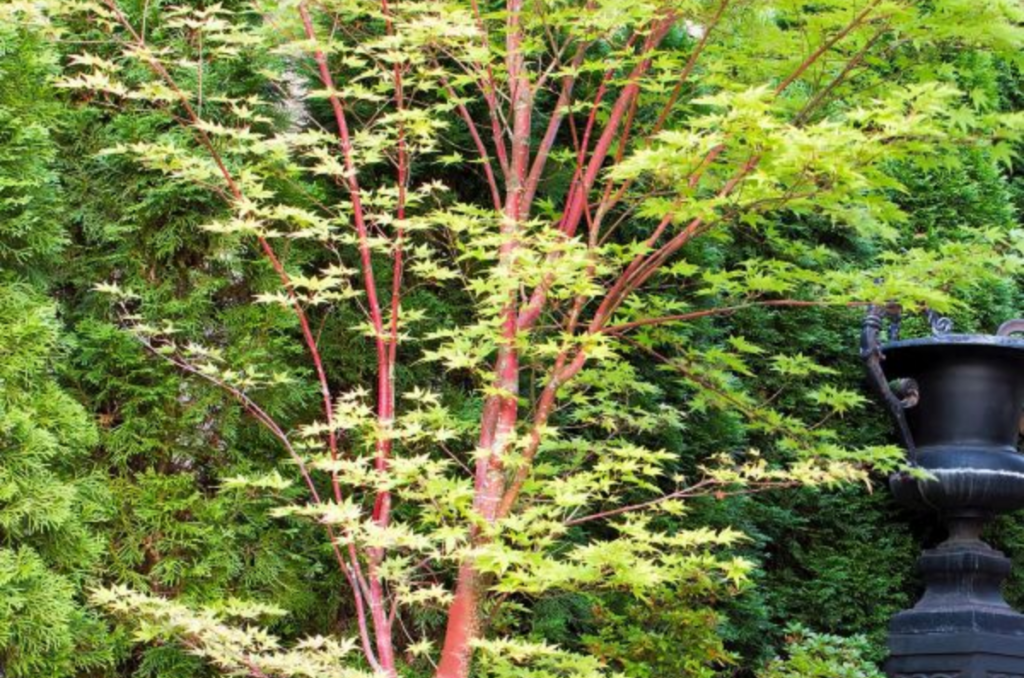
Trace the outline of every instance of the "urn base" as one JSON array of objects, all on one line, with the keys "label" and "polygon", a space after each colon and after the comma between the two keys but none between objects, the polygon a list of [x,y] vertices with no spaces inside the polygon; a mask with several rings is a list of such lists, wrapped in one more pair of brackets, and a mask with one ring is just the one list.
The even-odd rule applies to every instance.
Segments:
[{"label": "urn base", "polygon": [[964,630],[958,633],[935,633],[903,636],[891,635],[889,643],[891,654],[885,665],[886,675],[890,678],[1024,678],[1024,635],[988,633]]},{"label": "urn base", "polygon": [[953,520],[949,540],[922,555],[917,564],[927,583],[925,594],[917,605],[893,618],[890,628],[889,644],[890,656],[885,667],[889,678],[1024,678],[1024,616],[1011,608],[1002,597],[1000,587],[1010,569],[1009,559],[977,538],[981,520]]}]

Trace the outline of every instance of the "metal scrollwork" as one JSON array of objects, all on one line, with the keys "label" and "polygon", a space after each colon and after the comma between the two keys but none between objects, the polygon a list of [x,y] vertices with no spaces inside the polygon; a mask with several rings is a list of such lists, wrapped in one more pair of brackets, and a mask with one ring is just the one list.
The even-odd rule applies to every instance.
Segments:
[{"label": "metal scrollwork", "polygon": [[933,335],[938,336],[949,334],[953,329],[953,321],[947,317],[943,316],[931,309],[926,309],[925,314],[931,328]]},{"label": "metal scrollwork", "polygon": [[[1019,333],[1024,333],[1024,319],[1012,319],[1001,324],[996,333],[999,337],[1007,337]],[[1024,435],[1024,414],[1023,412],[1018,425],[1018,430]]]},{"label": "metal scrollwork", "polygon": [[1024,319],[1012,319],[1001,324],[996,333],[999,336],[1009,336],[1016,333],[1024,333]]},{"label": "metal scrollwork", "polygon": [[884,307],[883,311],[889,323],[887,333],[887,337],[890,342],[899,341],[902,323],[902,310],[901,305],[891,302]]},{"label": "metal scrollwork", "polygon": [[918,383],[913,379],[908,378],[897,380],[892,390],[900,400],[903,409],[910,409],[918,404],[920,397],[920,393]]},{"label": "metal scrollwork", "polygon": [[[916,459],[916,447],[904,411],[918,403],[917,383],[912,380],[900,380],[895,391],[891,386],[882,367],[884,355],[881,349],[880,337],[885,320],[889,320],[889,334],[890,340],[898,337],[901,309],[898,304],[888,304],[884,306],[872,305],[868,307],[862,330],[860,352],[874,387],[896,419],[900,435],[907,450],[909,463],[914,466]],[[893,330],[894,324],[896,328],[895,334]]]}]

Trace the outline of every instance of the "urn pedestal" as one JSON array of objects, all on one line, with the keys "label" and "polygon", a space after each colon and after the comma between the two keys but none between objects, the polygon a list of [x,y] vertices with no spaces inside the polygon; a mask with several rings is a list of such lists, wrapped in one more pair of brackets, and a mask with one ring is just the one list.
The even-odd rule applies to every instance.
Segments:
[{"label": "urn pedestal", "polygon": [[[865,324],[862,352],[875,385],[898,423],[912,471],[895,474],[890,480],[891,489],[900,504],[935,515],[948,528],[947,540],[922,554],[917,563],[927,588],[915,607],[898,614],[891,620],[886,674],[892,678],[1024,678],[1024,616],[1011,608],[1002,597],[1001,586],[1010,571],[1010,559],[980,540],[984,524],[998,513],[1024,508],[1024,457],[1017,449],[1024,398],[1024,340],[1002,335],[959,335],[940,332],[929,338],[898,341],[891,330],[889,344],[878,343],[883,315],[891,310],[872,309]],[[1004,325],[1015,332],[1017,325]]]}]

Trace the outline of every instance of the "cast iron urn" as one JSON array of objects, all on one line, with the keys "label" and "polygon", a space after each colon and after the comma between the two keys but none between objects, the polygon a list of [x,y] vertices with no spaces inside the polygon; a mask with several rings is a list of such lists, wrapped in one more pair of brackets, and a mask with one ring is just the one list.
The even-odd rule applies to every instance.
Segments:
[{"label": "cast iron urn", "polygon": [[[1024,330],[1024,320],[1009,321],[994,335],[952,334],[950,321],[928,312],[934,336],[919,339],[899,340],[899,307],[870,307],[863,330],[861,350],[871,381],[893,416],[907,451],[910,470],[893,474],[889,485],[900,504],[936,514],[949,531],[945,541],[921,555],[917,564],[927,586],[922,598],[913,608],[897,614],[891,622],[886,673],[892,678],[1024,678],[1024,616],[1011,608],[1001,595],[1001,586],[1010,571],[1010,559],[980,540],[984,523],[998,513],[1024,508],[1024,455],[1017,451],[1024,401],[1024,340],[1012,336]],[[885,319],[890,321],[887,344],[880,340]]]}]

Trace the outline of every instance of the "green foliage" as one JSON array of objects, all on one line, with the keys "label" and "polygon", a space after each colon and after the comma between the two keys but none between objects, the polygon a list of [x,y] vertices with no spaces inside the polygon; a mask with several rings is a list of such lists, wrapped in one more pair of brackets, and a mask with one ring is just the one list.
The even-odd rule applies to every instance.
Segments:
[{"label": "green foliage", "polygon": [[[11,155],[0,173],[6,204],[19,207],[0,220],[0,250],[12,252],[3,275],[18,273],[64,290],[63,319],[75,323],[74,334],[61,336],[54,306],[25,284],[3,284],[0,352],[6,372],[0,377],[9,399],[2,409],[4,443],[2,515],[5,557],[3,640],[8,676],[127,675],[207,675],[204,665],[171,647],[131,655],[81,603],[83,587],[96,584],[95,575],[203,602],[238,594],[272,597],[296,615],[280,622],[279,629],[292,632],[315,618],[332,617],[334,579],[316,562],[324,557],[304,525],[278,530],[267,511],[276,499],[238,491],[216,493],[221,478],[274,465],[274,453],[253,453],[263,444],[258,435],[237,446],[240,413],[220,394],[203,388],[183,390],[174,372],[155,364],[90,301],[89,288],[105,276],[164,280],[150,292],[164,309],[175,309],[183,327],[210,326],[212,309],[233,293],[230,281],[213,283],[194,263],[221,244],[190,236],[196,213],[210,209],[206,195],[160,191],[130,169],[95,156],[107,134],[130,136],[153,121],[121,117],[109,132],[92,115],[58,105],[51,78],[57,69],[44,23],[16,31],[19,21],[3,22],[4,52],[0,107],[20,136],[0,148]],[[257,360],[291,355],[289,343],[264,339],[281,314],[229,304],[218,316],[249,339],[234,345]],[[87,413],[53,378],[59,370],[99,422],[99,436]],[[301,407],[306,391],[292,387],[281,408]],[[321,589],[308,583],[312,575],[322,582]],[[60,167],[63,195],[55,180]],[[218,457],[227,449],[234,461]],[[63,263],[55,257],[65,246]]]},{"label": "green foliage", "polygon": [[712,678],[720,671],[737,663],[737,657],[725,650],[721,627],[724,620],[707,597],[702,597],[697,586],[690,591],[667,588],[645,600],[610,598],[594,606],[592,623],[594,630],[582,639],[590,652],[630,678],[652,678],[669,675],[685,678]]},{"label": "green foliage", "polygon": [[[568,130],[557,136],[531,214],[513,223],[493,209],[458,108],[488,116],[476,87],[484,71],[502,93],[513,82],[503,48],[478,45],[478,24],[466,3],[398,2],[386,23],[375,4],[327,5],[330,44],[303,39],[300,19],[290,3],[120,3],[63,1],[19,6],[45,32],[0,27],[0,359],[0,441],[0,642],[10,674],[200,678],[215,673],[356,678],[367,672],[348,577],[360,566],[383,585],[402,673],[426,676],[443,638],[456,580],[469,563],[478,575],[485,634],[475,642],[480,676],[709,676],[748,671],[776,651],[782,623],[794,620],[834,633],[866,632],[869,642],[792,629],[788,659],[769,662],[764,678],[870,676],[887,616],[907,603],[912,545],[881,500],[838,485],[864,485],[903,462],[863,396],[853,355],[859,302],[892,299],[949,312],[963,328],[989,329],[1018,308],[1021,240],[1012,203],[1024,195],[1014,156],[1024,128],[1009,75],[1022,44],[1019,9],[1007,2],[886,2],[804,71],[810,41],[836,36],[852,19],[848,1],[735,3],[710,38],[663,130],[659,115],[720,5],[710,2],[673,3],[688,22],[672,29],[643,78],[631,134],[597,177],[592,198],[622,190],[623,203],[596,210],[593,238],[556,232],[575,182],[578,135],[593,109],[599,130],[642,59],[629,35],[661,17],[656,5],[619,2],[524,7],[525,56],[550,76],[533,101],[534,153],[564,77],[579,75]],[[510,514],[484,521],[471,466],[487,459],[480,418],[497,396],[519,413],[498,445],[503,483],[526,473]],[[654,256],[659,223],[666,239],[694,235],[651,270],[649,282],[600,319],[597,310],[637,257]],[[93,597],[136,642],[129,650],[80,606],[81,589],[100,573],[104,586]],[[508,308],[526,307],[537,289],[550,301],[536,325],[506,337],[499,331]],[[47,278],[72,334],[61,338],[55,308],[14,276]],[[306,75],[317,45],[337,75],[335,89]],[[383,320],[368,319],[367,260],[383,291]],[[355,134],[339,145],[331,98],[342,96]],[[551,39],[585,45],[578,63],[555,63]],[[498,10],[479,20],[504,45],[513,18]],[[412,179],[399,190],[391,177],[399,146],[409,152]],[[493,366],[513,346],[520,374],[499,384]],[[380,376],[394,381],[397,414],[379,413]],[[374,339],[393,342],[398,364],[373,364]],[[560,387],[548,419],[535,418],[551,383]],[[410,106],[392,108],[399,66]],[[339,571],[328,538],[352,556]],[[323,384],[308,359],[312,344],[325,370]],[[385,525],[376,517],[384,496],[394,509]],[[366,188],[358,205],[347,187],[353,179]],[[814,305],[784,316],[773,305]],[[369,233],[352,232],[359,213]],[[50,79],[59,73],[59,105]]]},{"label": "green foliage", "polygon": [[90,581],[103,550],[102,525],[111,515],[103,474],[94,467],[89,456],[98,438],[86,410],[56,382],[54,371],[69,355],[54,305],[43,296],[41,286],[65,241],[59,218],[61,199],[52,165],[57,151],[51,135],[61,117],[49,80],[57,72],[52,51],[39,31],[7,20],[11,17],[0,11],[0,668],[14,678],[64,678],[102,669],[113,664],[112,647],[104,624],[82,605],[82,590]]},{"label": "green foliage", "polygon": [[[158,125],[116,140],[102,157],[114,167],[136,161],[150,180],[196,198],[181,214],[202,216],[201,263],[175,267],[178,279],[202,277],[215,290],[228,274],[265,310],[270,337],[290,329],[274,320],[294,311],[310,352],[320,355],[308,327],[336,312],[347,318],[339,333],[378,340],[378,394],[393,373],[381,347],[389,342],[439,370],[402,384],[397,415],[373,402],[372,372],[357,372],[353,382],[320,377],[328,401],[322,416],[284,410],[287,426],[267,425],[297,465],[332,481],[334,499],[277,508],[274,517],[310,516],[333,529],[335,542],[387,589],[397,618],[415,618],[453,605],[449,581],[467,569],[487,580],[486,596],[522,599],[578,593],[660,596],[666,583],[709,580],[717,592],[745,581],[752,566],[734,529],[709,529],[688,512],[697,497],[800,485],[819,487],[866,480],[868,466],[887,472],[902,463],[898,449],[869,440],[846,441],[836,427],[867,404],[855,386],[836,384],[837,370],[789,347],[763,347],[755,338],[713,322],[683,330],[650,321],[662,316],[736,313],[778,303],[828,306],[892,299],[946,311],[1017,270],[1017,238],[1002,212],[982,228],[959,224],[931,240],[910,234],[899,172],[944,172],[960,168],[959,145],[1005,163],[1005,145],[1021,137],[1020,116],[996,115],[983,81],[966,90],[942,68],[953,45],[1006,54],[1021,44],[1012,6],[999,4],[973,14],[952,2],[930,7],[891,2],[883,19],[851,24],[843,60],[815,67],[816,80],[835,78],[843,100],[825,111],[801,66],[806,27],[827,36],[850,22],[848,8],[837,2],[812,8],[784,3],[766,18],[759,6],[740,6],[708,49],[710,63],[669,129],[651,129],[657,105],[640,111],[636,142],[606,174],[636,205],[611,211],[631,223],[611,240],[568,238],[550,226],[562,198],[540,186],[550,218],[497,216],[485,202],[453,198],[451,187],[431,179],[393,189],[387,171],[393,147],[402,148],[423,176],[462,161],[446,137],[452,111],[474,83],[455,67],[484,59],[503,85],[514,80],[497,54],[478,52],[466,7],[402,4],[386,22],[359,7],[343,8],[335,19],[368,29],[355,40],[345,33],[329,51],[353,77],[339,91],[327,82],[309,95],[355,111],[356,133],[339,141],[329,134],[274,122],[273,102],[230,90],[211,100],[199,80],[242,71],[260,54],[303,54],[310,44],[255,29],[233,8],[184,8],[160,15],[152,39],[161,46],[75,55],[61,86],[110,98],[133,120],[156,120],[168,105],[184,111],[182,129]],[[148,351],[199,378],[186,392],[218,385],[258,415],[292,375],[261,365],[262,354],[238,349],[222,305],[194,319],[151,268],[147,275],[113,275],[98,288],[111,294],[126,327]],[[197,574],[232,570],[201,533],[217,500],[192,491],[189,462],[131,476],[128,513],[186,557],[149,568],[135,553],[122,579],[142,567],[152,591],[174,595]],[[644,64],[623,41],[619,26],[657,21],[650,7],[601,6],[544,17],[582,45],[578,71],[619,75]],[[521,605],[493,636],[475,639],[485,675],[591,675],[603,668],[590,656],[523,637]],[[422,331],[426,310],[392,297],[394,321],[388,337],[372,277],[402,246],[410,285],[459,287],[460,323]],[[700,225],[711,232],[671,267],[650,266],[651,286],[591,318],[586,331],[557,326],[571,310],[599,307],[640,256],[661,265],[644,233],[667,227],[683,235]],[[725,409],[740,415],[738,445],[666,450],[657,434],[684,427],[687,416]],[[481,403],[509,397],[514,408],[543,413],[549,384],[559,388],[555,414],[513,420],[500,440],[479,451],[479,410],[452,393],[464,389]],[[462,471],[489,452],[504,482],[514,482],[513,513],[479,515],[481,481]],[[883,90],[850,88],[841,67],[884,36],[900,67],[874,66],[866,80],[889,82]],[[625,645],[602,637],[614,662],[636,672],[631,655],[658,662],[667,642],[634,649],[627,619],[644,623],[642,605],[617,613]],[[509,337],[497,331],[509,309],[528,302],[531,288],[552,302],[545,324]],[[685,51],[665,50],[643,86],[659,100],[686,62]],[[131,32],[130,19],[102,5],[69,3],[69,26],[85,11],[115,32]],[[691,621],[709,646],[665,670],[706,671],[719,651],[705,624]],[[216,663],[237,667],[250,641],[223,649],[202,635],[193,641]],[[420,97],[413,108],[368,115],[404,89],[449,94]],[[548,58],[537,14],[521,18],[539,40],[522,44],[530,58]],[[244,242],[257,242],[283,281],[280,287],[249,258]],[[509,349],[527,370],[492,382],[494,366]],[[636,346],[663,362],[657,381],[641,380]],[[280,490],[249,467],[232,488]],[[284,74],[272,62],[259,76],[283,92]],[[304,183],[328,205],[291,192],[282,178]],[[269,4],[270,24],[294,25],[296,18]],[[118,611],[145,613],[153,599],[142,596]],[[427,627],[411,647],[427,647],[441,629]],[[222,208],[195,190],[219,184]],[[445,572],[441,581],[424,580],[420,562]],[[830,573],[852,565],[823,554]],[[395,83],[387,63],[402,64],[402,87]],[[392,502],[402,509],[382,520],[378,513]],[[566,146],[555,151],[556,162],[572,162]],[[166,619],[159,633],[173,635],[179,625]],[[688,626],[675,618],[667,637]],[[199,53],[197,34],[212,48]],[[742,239],[761,240],[755,252]]]},{"label": "green foliage", "polygon": [[51,81],[59,72],[53,52],[40,32],[24,27],[10,15],[0,12],[0,159],[0,272],[30,274],[35,266],[52,261],[66,240],[62,225],[53,215],[63,208],[53,165],[56,149],[52,138],[61,121],[62,112],[55,98]]},{"label": "green foliage", "polygon": [[25,285],[0,283],[0,509],[0,659],[9,675],[19,678],[72,676],[80,671],[98,668],[111,663],[110,647],[104,647],[104,629],[81,605],[80,594],[104,546],[95,529],[109,517],[109,501],[102,479],[93,472],[87,455],[96,442],[96,431],[83,408],[58,386],[51,375],[56,358],[63,354],[53,307]]},{"label": "green foliage", "polygon": [[856,637],[845,638],[833,635],[816,633],[802,626],[795,625],[788,628],[789,642],[786,659],[775,659],[759,674],[760,678],[880,678],[884,675],[864,656],[868,647],[864,639]]},{"label": "green foliage", "polygon": [[[78,207],[72,214],[74,258],[59,278],[71,293],[64,301],[65,317],[74,325],[74,351],[63,366],[63,374],[98,418],[100,438],[93,455],[107,469],[112,517],[104,534],[108,547],[101,567],[107,580],[205,605],[234,596],[273,601],[290,614],[270,620],[275,631],[291,635],[344,623],[345,607],[338,599],[339,581],[314,525],[285,523],[270,516],[269,509],[296,496],[295,491],[270,492],[248,489],[223,489],[228,478],[273,471],[291,475],[275,444],[248,422],[233,399],[202,383],[183,384],[173,367],[160,361],[121,329],[91,289],[101,280],[145,281],[146,302],[164,308],[182,332],[200,334],[214,326],[231,359],[256,362],[281,375],[304,373],[292,344],[281,332],[285,319],[277,309],[238,304],[250,291],[237,283],[244,270],[258,280],[268,273],[244,257],[221,257],[227,244],[195,235],[196,220],[217,208],[203,194],[163,190],[125,164],[94,155],[109,134],[117,138],[134,135],[153,121],[124,117],[110,130],[86,112],[76,117],[66,140],[81,154],[64,160],[67,191]],[[206,664],[177,646],[153,643],[123,655],[111,675],[147,677],[212,675]],[[264,394],[264,405],[285,419],[305,410],[312,391],[294,379]]]},{"label": "green foliage", "polygon": [[[247,620],[270,618],[281,614],[281,610],[272,606],[248,603],[235,599],[225,601],[213,608],[204,608],[197,612],[190,608],[161,598],[142,595],[127,588],[116,588],[94,594],[93,601],[114,611],[131,614],[138,627],[136,639],[143,642],[157,639],[178,643],[194,655],[209,661],[221,671],[229,675],[292,675],[304,678],[367,678],[372,674],[344,667],[346,659],[354,650],[354,645],[319,636],[306,638],[293,650],[282,649],[277,638],[245,624]],[[189,666],[178,661],[178,670]],[[166,675],[166,666],[158,675]]]},{"label": "green foliage", "polygon": [[881,486],[875,496],[865,497],[849,490],[823,496],[800,493],[791,498],[780,498],[776,507],[763,507],[764,519],[778,521],[761,527],[772,536],[765,548],[766,577],[757,593],[764,596],[775,620],[789,620],[832,633],[857,632],[866,636],[872,645],[864,650],[866,658],[879,661],[885,657],[884,647],[890,617],[913,603],[912,581],[918,547],[910,537],[901,515],[887,506],[890,501]]}]

